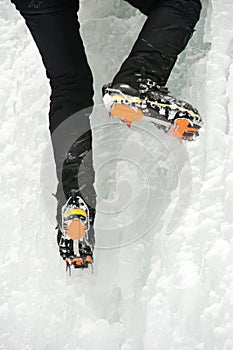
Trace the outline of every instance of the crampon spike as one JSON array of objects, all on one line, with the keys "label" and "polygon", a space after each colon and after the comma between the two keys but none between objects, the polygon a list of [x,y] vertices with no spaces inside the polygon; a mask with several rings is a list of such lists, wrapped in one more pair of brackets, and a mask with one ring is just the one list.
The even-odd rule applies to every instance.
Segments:
[{"label": "crampon spike", "polygon": [[[198,132],[198,129],[196,128],[190,127],[190,122],[188,119],[184,118],[180,119],[176,119],[174,124],[171,128],[169,132],[170,135],[182,139],[190,139],[190,141],[193,137],[194,132]],[[190,134],[190,136],[184,136],[185,133]]]},{"label": "crampon spike", "polygon": [[66,262],[66,272],[70,271],[69,272],[69,276],[71,276],[71,265],[69,260],[67,257]]}]

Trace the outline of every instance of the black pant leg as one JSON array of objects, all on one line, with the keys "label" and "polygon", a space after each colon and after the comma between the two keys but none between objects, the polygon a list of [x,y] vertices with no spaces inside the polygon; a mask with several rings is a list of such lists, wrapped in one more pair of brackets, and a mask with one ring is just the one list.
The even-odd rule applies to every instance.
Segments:
[{"label": "black pant leg", "polygon": [[61,223],[60,210],[69,196],[71,189],[77,189],[89,206],[91,224],[94,224],[96,195],[94,188],[94,172],[92,158],[92,136],[89,117],[93,106],[93,83],[92,74],[88,64],[79,30],[79,24],[77,19],[78,1],[74,0],[37,0],[31,1],[13,0],[22,15],[39,49],[51,87],[51,99],[49,116],[50,122],[50,128],[56,164],[58,183],[57,195],[58,203],[58,222]]},{"label": "black pant leg", "polygon": [[[166,85],[169,76],[179,54],[183,51],[192,35],[195,25],[198,21],[201,9],[201,4],[199,0],[172,0],[154,1],[154,6],[148,8],[148,2],[145,8],[142,4],[139,4],[139,0],[130,0],[129,2],[137,7],[147,14],[148,18],[145,23],[139,36],[130,54],[121,67],[120,70],[114,79],[113,83],[129,83],[135,80],[135,74],[140,73],[141,69],[145,70],[146,77],[151,79],[161,85]],[[146,1],[141,1],[141,3],[146,3]]]},{"label": "black pant leg", "polygon": [[[65,118],[81,109],[89,107],[93,105],[92,97],[93,95],[93,82],[91,70],[88,64],[82,40],[79,31],[79,24],[77,18],[78,2],[75,0],[67,0],[67,4],[65,8],[58,2],[59,6],[55,5],[46,12],[40,8],[38,11],[35,7],[33,14],[31,10],[20,10],[32,35],[39,49],[50,83],[52,92],[51,96],[50,117],[50,129],[52,133],[59,124],[63,122]],[[41,1],[37,0],[38,4]]]},{"label": "black pant leg", "polygon": [[124,0],[129,3],[134,7],[140,10],[143,14],[148,15],[151,9],[156,6],[164,0]]},{"label": "black pant leg", "polygon": [[[148,16],[153,9],[157,7],[161,6],[164,1],[165,0],[123,0],[129,3],[134,7],[138,9],[143,13]],[[199,5],[200,5],[200,0],[192,0],[195,2]]]}]

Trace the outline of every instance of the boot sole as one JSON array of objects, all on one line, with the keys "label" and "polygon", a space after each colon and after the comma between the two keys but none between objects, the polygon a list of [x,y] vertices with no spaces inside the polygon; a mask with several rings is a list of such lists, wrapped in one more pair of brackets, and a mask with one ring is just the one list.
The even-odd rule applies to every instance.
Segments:
[{"label": "boot sole", "polygon": [[[117,118],[124,122],[129,128],[132,123],[139,122],[143,120],[149,121],[156,125],[156,126],[165,128],[165,132],[174,137],[185,140],[192,140],[198,135],[198,131],[202,125],[195,127],[191,127],[193,120],[184,117],[180,118],[174,119],[172,124],[155,110],[151,108],[147,105],[143,105],[143,101],[136,97],[127,97],[119,95],[111,96],[109,94],[112,104],[109,110],[109,115],[112,117]],[[147,103],[159,108],[168,108],[176,112],[178,110],[182,113],[189,113],[194,120],[200,119],[199,115],[198,115],[193,112],[175,105],[162,104],[160,103],[147,101]]]}]

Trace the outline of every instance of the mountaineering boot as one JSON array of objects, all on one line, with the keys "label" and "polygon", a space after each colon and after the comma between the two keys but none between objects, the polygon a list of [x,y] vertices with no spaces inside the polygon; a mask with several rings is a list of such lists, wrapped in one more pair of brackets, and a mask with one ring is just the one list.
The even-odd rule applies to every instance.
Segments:
[{"label": "mountaineering boot", "polygon": [[202,119],[196,108],[195,108],[185,101],[179,100],[169,95],[168,89],[157,84],[150,79],[140,77],[134,82],[129,84],[127,83],[120,83],[113,85],[112,84],[104,85],[103,90],[103,99],[105,106],[108,111],[110,116],[117,118],[126,123],[129,128],[133,122],[139,122],[142,120],[147,120],[151,122],[156,126],[169,134],[178,138],[191,141],[198,135],[198,131],[203,124]]},{"label": "mountaineering boot", "polygon": [[93,247],[88,239],[88,232],[90,228],[89,215],[89,210],[86,204],[82,198],[78,195],[78,191],[72,190],[69,198],[61,210],[62,210],[61,217],[62,215],[62,227],[59,227],[57,236],[57,240],[61,257],[65,260],[68,268],[72,266],[75,268],[86,268],[93,263]]}]

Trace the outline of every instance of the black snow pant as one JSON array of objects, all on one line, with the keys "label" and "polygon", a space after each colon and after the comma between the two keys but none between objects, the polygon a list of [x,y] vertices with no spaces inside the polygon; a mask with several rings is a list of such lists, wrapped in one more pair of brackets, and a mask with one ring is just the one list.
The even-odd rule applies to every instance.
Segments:
[{"label": "black snow pant", "polygon": [[[24,18],[41,54],[42,58],[51,87],[51,99],[49,117],[50,127],[57,171],[58,181],[57,197],[58,201],[58,222],[60,222],[60,209],[69,195],[71,189],[77,189],[89,206],[92,231],[94,235],[93,227],[95,215],[96,197],[94,186],[94,172],[92,158],[92,137],[89,118],[93,104],[93,83],[92,74],[87,61],[83,44],[80,35],[77,14],[79,7],[79,0],[12,0]],[[200,0],[125,0],[143,12],[148,17],[132,50],[112,82],[131,82],[136,79],[135,75],[143,70],[146,76],[161,85],[165,85],[178,56],[188,43],[200,14],[201,6]]]}]

